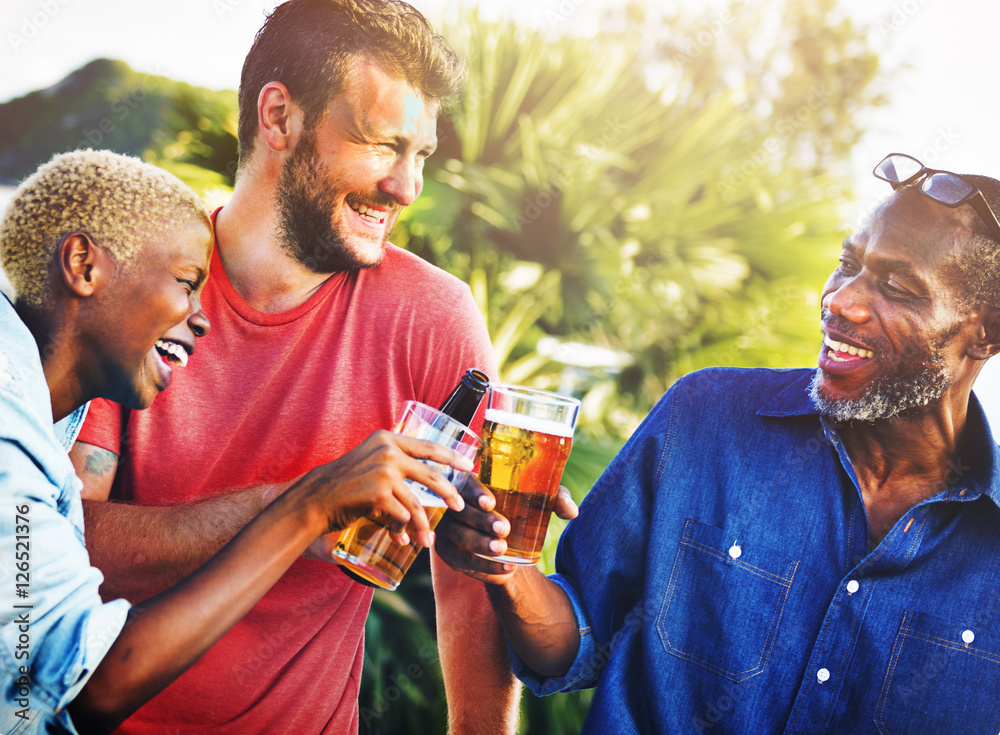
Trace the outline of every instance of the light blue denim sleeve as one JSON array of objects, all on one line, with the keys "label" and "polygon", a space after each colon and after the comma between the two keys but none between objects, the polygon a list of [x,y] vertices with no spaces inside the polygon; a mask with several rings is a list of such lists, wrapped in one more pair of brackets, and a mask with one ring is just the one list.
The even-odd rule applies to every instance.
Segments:
[{"label": "light blue denim sleeve", "polygon": [[596,683],[600,670],[600,660],[602,655],[595,643],[591,628],[587,621],[582,601],[579,594],[564,576],[557,573],[548,577],[566,592],[572,604],[580,634],[580,644],[575,658],[566,674],[561,677],[546,678],[538,676],[528,667],[507,642],[508,655],[514,674],[538,697],[562,691],[571,691],[588,687]]},{"label": "light blue denim sleeve", "polygon": [[3,706],[0,710],[0,733],[75,732],[65,708],[81,690],[124,626],[130,604],[123,600],[103,603],[97,591],[104,578],[90,563],[83,539],[83,519],[79,483],[64,448],[56,441],[50,421],[46,427],[36,401],[26,400],[32,392],[0,388],[0,684],[3,690]]}]

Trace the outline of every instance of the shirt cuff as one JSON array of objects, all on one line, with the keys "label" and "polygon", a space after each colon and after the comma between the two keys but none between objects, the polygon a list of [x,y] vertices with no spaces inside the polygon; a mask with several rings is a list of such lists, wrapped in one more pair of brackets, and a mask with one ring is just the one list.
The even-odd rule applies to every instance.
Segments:
[{"label": "shirt cuff", "polygon": [[507,646],[509,659],[514,673],[537,697],[564,691],[573,691],[595,685],[606,658],[596,644],[589,624],[579,594],[568,580],[559,573],[547,576],[566,592],[571,602],[580,634],[580,644],[575,658],[566,674],[560,677],[541,677],[525,664],[508,642]]},{"label": "shirt cuff", "polygon": [[67,670],[64,681],[65,688],[56,704],[56,712],[62,711],[79,694],[97,667],[105,657],[125,626],[131,605],[125,599],[118,599],[98,606],[91,611],[86,620],[84,637],[78,660]]}]

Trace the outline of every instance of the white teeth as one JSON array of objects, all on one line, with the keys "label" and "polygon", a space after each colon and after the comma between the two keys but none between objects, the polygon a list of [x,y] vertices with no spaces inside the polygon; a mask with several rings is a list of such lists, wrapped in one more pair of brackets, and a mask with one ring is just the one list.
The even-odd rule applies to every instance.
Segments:
[{"label": "white teeth", "polygon": [[384,222],[384,214],[380,213],[376,210],[368,207],[362,204],[357,206],[353,205],[348,205],[360,216],[374,223],[380,223]]},{"label": "white teeth", "polygon": [[155,346],[160,350],[167,353],[176,358],[177,362],[183,367],[187,365],[188,361],[188,354],[186,349],[179,344],[162,340],[157,341]]},{"label": "white teeth", "polygon": [[839,342],[827,336],[824,341],[825,345],[831,348],[830,357],[836,361],[842,362],[847,360],[835,356],[837,352],[853,356],[858,356],[869,359],[874,357],[873,351]]}]

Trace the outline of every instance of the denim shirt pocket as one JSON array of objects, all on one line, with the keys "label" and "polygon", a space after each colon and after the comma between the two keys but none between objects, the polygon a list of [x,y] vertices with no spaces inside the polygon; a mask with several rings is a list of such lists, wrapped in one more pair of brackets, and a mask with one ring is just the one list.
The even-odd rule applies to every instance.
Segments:
[{"label": "denim shirt pocket", "polygon": [[776,639],[789,592],[800,562],[788,560],[784,554],[724,530],[689,519],[685,522],[657,622],[659,637],[666,652],[735,682],[741,682],[763,672]]},{"label": "denim shirt pocket", "polygon": [[925,613],[906,611],[895,640],[875,710],[874,724],[881,735],[942,735],[977,735],[1000,732],[1000,701],[994,684],[1000,677],[1000,640],[983,628],[947,620]]}]

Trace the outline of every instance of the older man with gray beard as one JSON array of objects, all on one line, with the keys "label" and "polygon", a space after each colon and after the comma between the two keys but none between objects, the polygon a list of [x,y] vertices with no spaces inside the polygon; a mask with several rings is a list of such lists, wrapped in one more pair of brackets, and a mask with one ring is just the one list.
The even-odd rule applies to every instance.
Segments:
[{"label": "older man with gray beard", "polygon": [[[555,575],[476,560],[457,547],[437,549],[452,565],[483,581],[507,635],[516,673],[536,694],[597,687],[583,733],[613,733],[996,733],[1000,724],[1000,457],[972,386],[986,360],[1000,348],[1000,181],[927,169],[911,157],[892,154],[874,172],[895,190],[862,228],[845,241],[839,264],[823,289],[821,322],[823,337],[818,369],[772,370],[713,369],[696,372],[673,385],[596,485],[561,539]],[[467,508],[461,515],[470,526],[486,527],[482,512]]]}]

